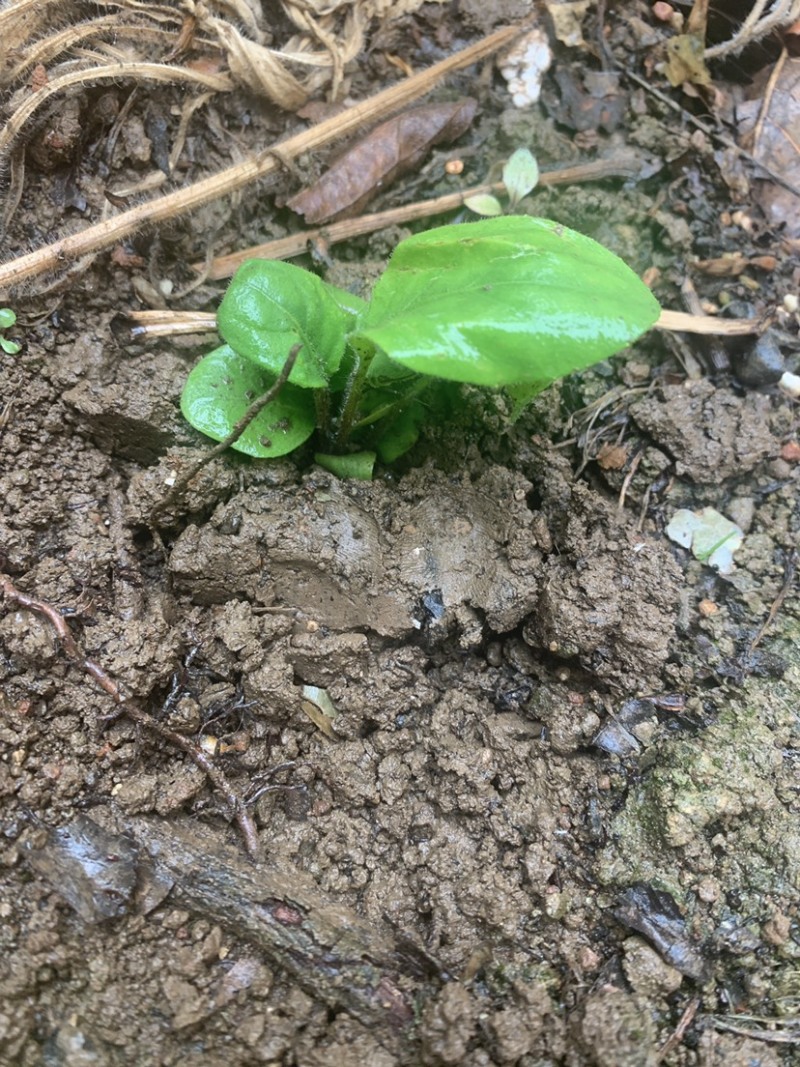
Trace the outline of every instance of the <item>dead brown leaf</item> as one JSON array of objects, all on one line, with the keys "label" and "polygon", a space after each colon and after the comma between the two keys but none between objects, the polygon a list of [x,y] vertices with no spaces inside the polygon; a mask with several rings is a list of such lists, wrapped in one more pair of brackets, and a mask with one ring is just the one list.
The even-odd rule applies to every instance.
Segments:
[{"label": "dead brown leaf", "polygon": [[409,110],[381,124],[345,152],[314,185],[291,198],[287,205],[305,217],[306,222],[315,224],[356,215],[376,193],[401,175],[415,168],[435,144],[454,140],[467,130],[475,114],[478,104],[470,97],[456,102],[427,105]]},{"label": "dead brown leaf", "polygon": [[693,267],[697,270],[708,275],[723,277],[735,277],[740,275],[749,267],[755,267],[767,271],[773,271],[777,265],[777,258],[772,255],[763,255],[748,257],[740,253],[730,253],[717,258],[694,261]]},{"label": "dead brown leaf", "polygon": [[264,96],[285,108],[292,110],[305,104],[309,95],[303,84],[289,72],[279,58],[269,49],[243,36],[235,27],[223,20],[214,18],[207,20],[226,51],[230,70],[235,80],[259,95]]},{"label": "dead brown leaf", "polygon": [[[740,140],[745,144],[752,141],[752,154],[761,164],[793,186],[800,186],[800,58],[783,57],[777,78],[770,78],[766,86],[762,83],[756,87],[757,98],[746,103],[740,110]],[[755,183],[754,194],[771,225],[785,225],[784,233],[791,238],[800,236],[800,200],[792,191],[770,179]]]}]

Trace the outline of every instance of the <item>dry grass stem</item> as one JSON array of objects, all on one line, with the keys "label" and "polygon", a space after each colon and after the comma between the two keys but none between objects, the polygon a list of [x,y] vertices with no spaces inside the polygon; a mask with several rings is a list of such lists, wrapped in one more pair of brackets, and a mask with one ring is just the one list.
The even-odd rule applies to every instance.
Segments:
[{"label": "dry grass stem", "polygon": [[[482,184],[438,197],[329,224],[322,227],[305,230],[230,254],[212,259],[210,266],[198,263],[192,265],[195,270],[207,270],[207,280],[217,280],[230,277],[242,262],[252,258],[287,259],[305,253],[309,243],[321,239],[331,245],[387,227],[437,215],[459,209],[469,197],[487,194],[504,194],[505,188],[502,182]],[[612,177],[630,177],[637,173],[641,163],[638,156],[623,153],[616,157],[556,168],[540,174],[539,185],[546,186],[594,181]]]},{"label": "dry grass stem", "polygon": [[717,58],[732,54],[737,54],[750,44],[760,40],[777,29],[790,24],[800,18],[800,0],[775,0],[767,11],[769,0],[756,0],[748,15],[735,35],[727,41],[717,44],[706,49],[704,55],[706,59]]},{"label": "dry grass stem", "polygon": [[705,335],[742,336],[761,333],[765,327],[764,323],[757,319],[720,319],[714,316],[696,315],[690,313],[663,309],[654,328],[678,332],[682,332]]},{"label": "dry grass stem", "polygon": [[[153,338],[213,331],[216,329],[216,315],[210,312],[175,311],[167,310],[138,310],[127,313],[126,318],[131,324],[131,338]],[[764,329],[764,323],[753,319],[733,319],[725,320],[712,316],[698,315],[664,309],[654,327],[659,329],[703,335],[742,336],[759,333]]]},{"label": "dry grass stem", "polygon": [[74,71],[55,79],[29,96],[25,103],[18,108],[0,132],[0,160],[8,150],[33,114],[52,97],[67,89],[96,82],[117,82],[123,79],[156,81],[168,84],[194,83],[216,91],[228,91],[233,87],[230,79],[224,75],[211,75],[181,67],[161,64],[134,62],[93,67]]}]

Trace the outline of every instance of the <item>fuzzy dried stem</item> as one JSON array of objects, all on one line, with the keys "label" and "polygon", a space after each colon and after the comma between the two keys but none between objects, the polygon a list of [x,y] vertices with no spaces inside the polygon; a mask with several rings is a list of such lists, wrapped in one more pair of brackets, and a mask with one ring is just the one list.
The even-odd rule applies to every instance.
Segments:
[{"label": "fuzzy dried stem", "polygon": [[53,80],[30,96],[21,107],[17,109],[0,133],[0,159],[19,135],[29,119],[51,97],[75,85],[109,81],[117,82],[123,78],[147,80],[171,84],[182,83],[195,83],[216,91],[230,91],[234,85],[227,76],[207,74],[182,67],[163,64],[139,62],[124,62],[73,71]]},{"label": "fuzzy dried stem", "polygon": [[777,0],[769,11],[764,15],[768,0],[756,0],[750,12],[735,35],[729,40],[707,48],[704,53],[705,59],[718,58],[726,55],[739,53],[750,44],[756,42],[783,25],[787,25],[800,18],[800,0]]},{"label": "fuzzy dried stem", "polygon": [[[132,323],[131,338],[158,337],[213,331],[216,327],[216,316],[209,312],[179,312],[155,310],[130,312],[127,318]],[[743,336],[762,333],[769,323],[763,319],[723,319],[713,316],[692,314],[685,312],[663,309],[653,328],[702,335]]]}]

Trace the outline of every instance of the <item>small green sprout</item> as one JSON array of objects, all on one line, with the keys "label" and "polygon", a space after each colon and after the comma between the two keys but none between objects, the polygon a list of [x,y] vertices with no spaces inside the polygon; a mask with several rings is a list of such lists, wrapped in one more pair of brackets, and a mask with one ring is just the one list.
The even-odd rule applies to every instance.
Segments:
[{"label": "small green sprout", "polygon": [[14,341],[7,339],[4,335],[4,331],[14,326],[16,322],[16,315],[12,309],[5,307],[0,309],[0,347],[6,354],[13,355],[18,353],[21,349],[21,345]]},{"label": "small green sprout", "polygon": [[[516,149],[505,163],[502,174],[502,180],[509,198],[508,211],[513,212],[523,198],[533,191],[539,180],[539,169],[536,159],[527,148]],[[500,200],[490,194],[480,194],[464,200],[465,206],[482,217],[493,217],[502,215],[504,210]]]},{"label": "small green sprout", "polygon": [[249,260],[237,271],[219,307],[216,324],[225,343],[203,358],[190,374],[181,398],[182,413],[194,427],[217,441],[226,439],[253,401],[271,389],[290,353],[300,345],[286,385],[258,414],[231,447],[254,457],[271,458],[292,452],[319,430],[321,435],[320,461],[345,476],[369,478],[375,456],[389,464],[413,445],[426,418],[436,418],[444,383],[464,383],[492,388],[505,387],[519,406],[561,377],[615,354],[650,328],[659,316],[660,306],[645,285],[622,260],[594,241],[553,221],[525,216],[508,216],[434,229],[400,242],[367,302],[326,283],[312,273],[278,260]]}]

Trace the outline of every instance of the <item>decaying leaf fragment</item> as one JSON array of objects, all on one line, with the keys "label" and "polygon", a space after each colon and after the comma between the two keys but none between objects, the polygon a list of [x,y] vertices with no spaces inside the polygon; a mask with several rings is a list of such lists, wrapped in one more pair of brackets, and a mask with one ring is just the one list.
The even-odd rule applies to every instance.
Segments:
[{"label": "decaying leaf fragment", "polygon": [[[797,149],[800,132],[800,58],[789,58],[783,63],[773,84],[764,111],[764,97],[769,70],[755,81],[750,90],[753,96],[738,109],[740,143],[751,151],[758,161],[788,183],[796,187],[800,184],[800,154]],[[800,199],[789,189],[769,177],[759,174],[753,191],[771,226],[783,226],[783,236],[795,239],[800,237]]]},{"label": "decaying leaf fragment", "polygon": [[287,205],[305,217],[307,223],[315,224],[356,215],[380,189],[417,166],[434,145],[454,140],[467,130],[476,112],[477,104],[471,97],[456,102],[427,105],[409,110],[381,124],[345,152],[314,185],[291,198]]},{"label": "decaying leaf fragment", "polygon": [[712,82],[705,63],[703,38],[695,34],[684,34],[667,41],[667,59],[665,73],[672,86],[677,87],[687,82],[695,85],[708,86]]}]

